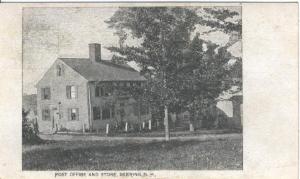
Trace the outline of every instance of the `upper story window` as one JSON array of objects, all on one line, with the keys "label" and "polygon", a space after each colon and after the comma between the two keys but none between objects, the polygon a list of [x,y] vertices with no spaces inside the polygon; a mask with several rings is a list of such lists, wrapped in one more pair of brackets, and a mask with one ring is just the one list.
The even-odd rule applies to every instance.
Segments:
[{"label": "upper story window", "polygon": [[102,86],[96,86],[95,89],[95,96],[98,97],[105,95],[104,94],[104,90]]},{"label": "upper story window", "polygon": [[96,86],[95,89],[95,96],[98,97],[107,96],[111,96],[112,94],[112,90],[113,92],[112,88],[107,87],[103,86]]},{"label": "upper story window", "polygon": [[77,86],[73,85],[68,85],[70,86],[66,86],[66,94],[68,99],[73,99],[77,98],[77,94],[78,94],[77,90]]},{"label": "upper story window", "polygon": [[57,65],[56,68],[56,72],[57,76],[62,76],[63,70],[61,65]]},{"label": "upper story window", "polygon": [[45,100],[46,99],[50,99],[51,97],[51,91],[49,87],[44,87],[46,88],[41,88],[41,99]]}]

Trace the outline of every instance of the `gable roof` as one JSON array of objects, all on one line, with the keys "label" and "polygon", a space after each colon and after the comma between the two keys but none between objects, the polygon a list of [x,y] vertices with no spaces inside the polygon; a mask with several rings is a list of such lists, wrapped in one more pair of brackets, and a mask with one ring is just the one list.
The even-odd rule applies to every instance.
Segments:
[{"label": "gable roof", "polygon": [[142,76],[140,75],[138,71],[135,70],[128,65],[122,65],[113,63],[106,60],[102,60],[101,62],[91,62],[90,59],[86,58],[58,58],[61,60],[67,65],[77,72],[89,81],[145,81],[146,79]]}]

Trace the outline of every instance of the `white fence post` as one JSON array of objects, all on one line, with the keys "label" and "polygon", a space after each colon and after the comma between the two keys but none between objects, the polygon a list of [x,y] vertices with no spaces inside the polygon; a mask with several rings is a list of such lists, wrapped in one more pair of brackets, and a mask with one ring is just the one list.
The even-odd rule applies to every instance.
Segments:
[{"label": "white fence post", "polygon": [[129,131],[128,130],[128,122],[126,122],[125,125],[125,132]]},{"label": "white fence post", "polygon": [[106,124],[106,136],[109,132],[109,124]]},{"label": "white fence post", "polygon": [[143,122],[142,125],[142,129],[146,128],[145,127],[145,122]]},{"label": "white fence post", "polygon": [[151,125],[151,120],[149,120],[149,129],[150,131],[152,126]]}]

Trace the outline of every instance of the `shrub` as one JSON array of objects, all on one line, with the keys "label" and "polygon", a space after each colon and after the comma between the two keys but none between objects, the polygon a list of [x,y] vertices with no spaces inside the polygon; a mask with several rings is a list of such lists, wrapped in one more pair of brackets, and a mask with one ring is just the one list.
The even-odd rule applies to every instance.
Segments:
[{"label": "shrub", "polygon": [[22,143],[25,144],[38,144],[43,142],[43,140],[38,136],[38,132],[37,125],[35,124],[32,125],[32,123],[28,122],[28,119],[26,117],[28,113],[28,112],[23,109],[22,110]]}]

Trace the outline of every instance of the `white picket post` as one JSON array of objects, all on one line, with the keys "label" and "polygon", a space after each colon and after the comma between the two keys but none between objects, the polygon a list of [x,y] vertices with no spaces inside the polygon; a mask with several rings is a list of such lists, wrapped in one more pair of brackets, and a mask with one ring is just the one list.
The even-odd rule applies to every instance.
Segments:
[{"label": "white picket post", "polygon": [[106,134],[110,133],[109,132],[109,124],[106,124]]},{"label": "white picket post", "polygon": [[142,125],[142,129],[146,128],[145,127],[145,122],[143,122]]},{"label": "white picket post", "polygon": [[149,129],[150,131],[152,126],[151,125],[151,120],[149,120]]},{"label": "white picket post", "polygon": [[125,125],[125,132],[129,131],[128,130],[128,122],[126,122]]}]

